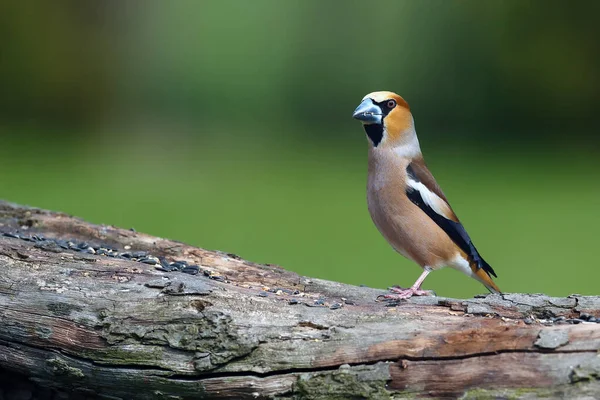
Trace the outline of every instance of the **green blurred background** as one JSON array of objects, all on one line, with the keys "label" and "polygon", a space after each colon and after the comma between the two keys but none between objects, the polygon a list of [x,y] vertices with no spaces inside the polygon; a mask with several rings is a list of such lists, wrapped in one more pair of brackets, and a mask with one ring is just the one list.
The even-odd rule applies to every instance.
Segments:
[{"label": "green blurred background", "polygon": [[[392,250],[370,222],[365,199],[367,141],[360,125],[350,115],[365,94],[377,90],[395,90],[411,103],[425,158],[482,253],[499,274],[498,284],[506,292],[543,292],[553,295],[598,294],[598,258],[600,211],[599,157],[600,53],[600,1],[466,1],[435,0],[407,1],[242,0],[154,1],[4,1],[0,5],[0,199],[71,213],[97,223],[113,224],[207,248],[233,252],[253,261],[276,263],[305,275],[382,288],[394,284],[411,285],[421,270]],[[430,275],[423,286],[445,296],[468,296],[486,291],[480,284],[448,269]]]}]

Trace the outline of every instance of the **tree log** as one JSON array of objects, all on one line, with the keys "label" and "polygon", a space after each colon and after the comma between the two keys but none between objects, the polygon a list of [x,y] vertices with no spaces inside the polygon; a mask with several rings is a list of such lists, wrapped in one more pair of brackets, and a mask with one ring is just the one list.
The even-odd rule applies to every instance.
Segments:
[{"label": "tree log", "polygon": [[488,295],[465,300],[436,297],[421,297],[395,303],[375,301],[385,291],[300,276],[277,266],[255,264],[231,254],[206,250],[128,230],[91,224],[67,215],[0,202],[0,375],[23,376],[40,387],[84,398],[137,399],[362,399],[441,398],[594,398],[600,391],[600,317],[600,297],[574,295],[562,298],[523,294]]}]

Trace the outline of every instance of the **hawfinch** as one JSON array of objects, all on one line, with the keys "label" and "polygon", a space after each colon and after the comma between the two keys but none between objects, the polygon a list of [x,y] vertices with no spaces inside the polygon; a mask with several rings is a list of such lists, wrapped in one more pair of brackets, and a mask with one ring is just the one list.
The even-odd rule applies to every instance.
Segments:
[{"label": "hawfinch", "polygon": [[421,289],[421,285],[430,272],[446,266],[451,267],[481,282],[492,294],[501,292],[490,276],[496,277],[494,270],[480,255],[424,161],[415,129],[414,121],[407,102],[400,96],[392,92],[382,91],[367,94],[353,113],[353,118],[361,121],[369,142],[367,196],[368,208],[373,222],[384,237],[397,252],[419,264],[423,268],[423,272],[411,288],[407,289],[396,287],[390,289],[393,293],[383,297],[391,299],[405,299],[415,295],[427,295],[432,293]]}]

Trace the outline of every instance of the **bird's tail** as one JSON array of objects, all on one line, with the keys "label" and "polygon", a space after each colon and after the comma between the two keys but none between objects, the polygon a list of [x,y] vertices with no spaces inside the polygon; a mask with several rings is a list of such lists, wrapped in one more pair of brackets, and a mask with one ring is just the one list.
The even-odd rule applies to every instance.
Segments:
[{"label": "bird's tail", "polygon": [[483,267],[479,267],[476,265],[472,267],[475,279],[481,282],[491,293],[496,293],[498,294],[502,292],[497,285],[493,281],[488,270],[493,271],[487,262],[482,259],[481,260],[484,265]]}]

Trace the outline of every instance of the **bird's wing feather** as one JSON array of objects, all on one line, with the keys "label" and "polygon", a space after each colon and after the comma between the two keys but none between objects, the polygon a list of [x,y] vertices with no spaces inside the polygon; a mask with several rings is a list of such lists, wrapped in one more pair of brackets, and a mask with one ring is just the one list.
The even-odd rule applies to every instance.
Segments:
[{"label": "bird's wing feather", "polygon": [[412,161],[407,167],[406,171],[408,176],[406,194],[410,200],[429,216],[451,239],[469,258],[472,263],[478,268],[482,268],[489,274],[496,275],[492,268],[482,258],[473,244],[467,232],[454,213],[441,189],[430,172],[427,168],[422,157]]},{"label": "bird's wing feather", "polygon": [[448,219],[458,222],[458,218],[452,210],[445,195],[435,179],[427,167],[422,157],[413,159],[407,168],[407,172],[409,180],[409,186],[411,183],[414,189],[424,189],[428,194],[424,195],[430,199],[429,204],[434,208],[440,209],[442,215]]}]

